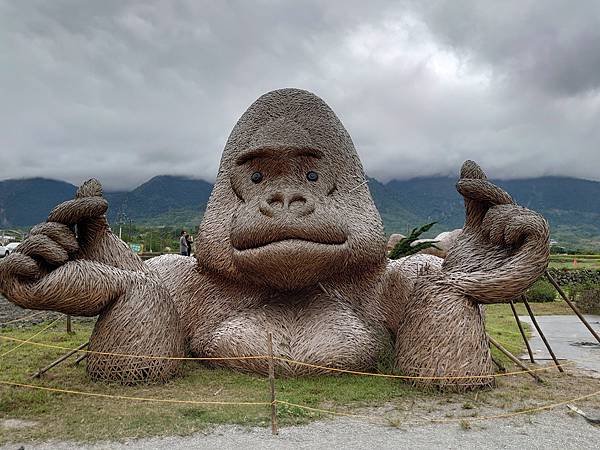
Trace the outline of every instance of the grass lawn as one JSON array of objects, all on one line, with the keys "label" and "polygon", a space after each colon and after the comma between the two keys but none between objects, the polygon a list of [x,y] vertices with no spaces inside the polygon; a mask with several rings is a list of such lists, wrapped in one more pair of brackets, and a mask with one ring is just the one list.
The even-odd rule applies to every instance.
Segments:
[{"label": "grass lawn", "polygon": [[[89,441],[167,434],[186,434],[206,429],[213,424],[230,423],[265,426],[269,424],[269,407],[265,405],[225,406],[146,402],[81,396],[0,385],[0,443],[37,440],[62,439]],[[348,375],[276,380],[277,399],[313,407],[360,413],[370,408],[385,405],[391,407],[389,425],[398,426],[410,417],[444,415],[443,417],[474,417],[485,414],[487,408],[501,408],[511,411],[574,397],[600,389],[598,380],[567,375],[560,377],[552,371],[540,373],[547,381],[541,386],[526,375],[499,377],[497,389],[461,394],[446,394],[431,390],[418,389],[397,379]],[[72,365],[73,358],[53,369],[39,380],[30,378],[30,374],[63,354],[62,350],[25,345],[0,358],[0,380],[78,391],[145,398],[237,402],[268,402],[268,381],[262,377],[206,368],[195,362],[187,362],[183,376],[163,385],[125,386],[115,384],[90,382],[85,373],[84,363],[77,367]],[[486,308],[488,332],[513,352],[520,354],[523,344],[513,317],[508,305],[493,305]],[[90,323],[74,323],[75,334],[66,335],[63,321],[59,321],[54,327],[36,337],[35,341],[73,348],[87,340],[91,331]],[[328,415],[279,404],[278,417],[281,425],[304,423]],[[0,330],[0,334],[26,340],[46,325]],[[537,314],[565,312],[560,302],[533,305]],[[2,428],[2,419],[17,419],[34,421],[36,425],[19,429]],[[0,355],[15,347],[15,343],[0,339]],[[493,353],[509,367],[513,368],[503,356]]]},{"label": "grass lawn", "polygon": [[554,255],[550,255],[549,268],[565,269],[591,269],[600,270],[600,255],[568,255],[556,254]]}]

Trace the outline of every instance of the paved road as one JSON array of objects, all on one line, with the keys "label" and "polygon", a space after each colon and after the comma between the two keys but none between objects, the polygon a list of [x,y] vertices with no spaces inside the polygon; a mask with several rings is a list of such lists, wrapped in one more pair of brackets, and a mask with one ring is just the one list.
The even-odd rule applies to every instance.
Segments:
[{"label": "paved road", "polygon": [[[548,340],[557,358],[566,359],[575,362],[578,367],[587,370],[591,376],[600,377],[600,346],[590,332],[579,320],[576,315],[554,315],[550,316],[535,316],[542,330]],[[532,336],[530,343],[535,357],[550,359],[550,357],[530,318],[526,316],[519,319],[531,325]],[[600,315],[586,315],[584,316],[593,328],[600,333]]]},{"label": "paved road", "polygon": [[[568,414],[565,408],[535,415],[481,422],[471,422],[471,429],[465,429],[458,424],[436,424],[397,428],[352,421],[346,419],[316,422],[303,427],[290,427],[282,429],[279,436],[270,436],[270,429],[260,428],[243,428],[232,426],[220,426],[205,434],[201,433],[185,437],[166,437],[125,441],[120,443],[108,442],[83,446],[68,442],[55,442],[38,445],[14,444],[1,448],[15,450],[22,445],[28,450],[63,450],[77,448],[93,450],[121,450],[125,449],[172,450],[196,448],[243,449],[247,448],[258,449],[303,448],[309,449],[352,448],[366,448],[457,449],[470,448],[515,449],[600,449],[600,427],[592,426],[581,417]],[[595,410],[585,411],[600,415],[600,403]]]}]

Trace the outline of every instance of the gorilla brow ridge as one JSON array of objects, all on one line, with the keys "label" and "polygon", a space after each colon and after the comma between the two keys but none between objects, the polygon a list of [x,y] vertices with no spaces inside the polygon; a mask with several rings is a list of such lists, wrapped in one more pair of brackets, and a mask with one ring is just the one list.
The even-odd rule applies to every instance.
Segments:
[{"label": "gorilla brow ridge", "polygon": [[282,150],[287,153],[287,157],[302,157],[302,156],[315,158],[320,160],[324,155],[322,151],[317,149],[306,147],[308,148],[302,148],[292,147],[288,148],[284,147],[277,148],[269,147],[261,147],[263,148],[253,149],[248,151],[239,156],[236,161],[236,165],[242,165],[254,159],[273,156],[276,152],[278,153]]}]

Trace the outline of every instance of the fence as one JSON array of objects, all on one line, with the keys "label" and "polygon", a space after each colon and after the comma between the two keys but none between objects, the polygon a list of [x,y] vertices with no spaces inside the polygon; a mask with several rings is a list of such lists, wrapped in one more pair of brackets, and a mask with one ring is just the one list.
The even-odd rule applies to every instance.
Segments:
[{"label": "fence", "polygon": [[[236,357],[159,357],[151,355],[132,355],[102,352],[84,349],[85,344],[72,348],[32,340],[51,328],[59,320],[57,319],[27,339],[23,339],[0,335],[0,339],[18,344],[0,355],[0,359],[26,345],[70,351],[69,355],[79,353],[130,357],[134,358],[171,359],[201,361],[255,359],[269,359],[269,401],[244,401],[188,400],[117,395],[60,388],[0,379],[0,384],[5,386],[81,396],[112,399],[116,401],[149,402],[200,405],[243,406],[264,406],[270,408],[273,435],[278,433],[277,414],[277,405],[284,405],[308,411],[334,416],[342,416],[357,420],[367,420],[374,423],[389,425],[387,421],[378,416],[337,411],[313,407],[277,399],[274,381],[275,377],[274,368],[276,361],[316,368],[329,372],[344,373],[358,376],[390,378],[409,381],[432,380],[473,379],[479,376],[433,376],[425,377],[355,371],[303,362],[274,355],[272,351],[270,332],[267,337],[269,352],[265,355],[252,355]],[[426,423],[448,423],[465,421],[480,421],[507,418],[551,409],[600,395],[600,390],[556,403],[547,404],[512,412],[487,416],[448,418],[429,418],[403,423],[407,425],[414,425]],[[536,368],[503,373],[483,374],[479,377],[491,377],[495,378],[518,375],[531,372],[540,372],[554,369],[554,365]],[[31,315],[2,324],[14,323],[28,319]],[[569,362],[560,364],[561,368],[570,367],[574,363]]]}]

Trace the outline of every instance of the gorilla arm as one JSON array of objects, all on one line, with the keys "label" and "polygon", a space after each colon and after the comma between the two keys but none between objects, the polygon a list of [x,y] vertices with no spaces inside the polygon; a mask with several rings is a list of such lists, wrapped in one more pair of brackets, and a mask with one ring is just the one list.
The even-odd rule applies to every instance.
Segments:
[{"label": "gorilla arm", "polygon": [[[405,374],[422,377],[433,377],[418,382],[456,389],[464,389],[493,385],[493,369],[481,303],[493,303],[506,302],[522,293],[543,274],[549,257],[548,226],[544,219],[536,213],[515,205],[508,194],[488,181],[479,167],[469,160],[463,165],[457,189],[465,197],[466,215],[465,228],[439,269],[422,270],[414,279],[414,284],[403,310],[398,328],[396,346],[396,368]],[[397,271],[396,277],[406,277],[407,273]]]},{"label": "gorilla arm", "polygon": [[[59,205],[50,215],[48,222],[36,226],[27,240],[12,254],[0,261],[0,290],[11,302],[26,308],[50,310],[76,315],[91,316],[100,315],[90,338],[90,353],[87,369],[92,378],[132,383],[140,381],[164,381],[176,373],[180,360],[167,358],[183,356],[183,334],[176,309],[158,274],[150,270],[110,230],[104,216],[107,206],[97,182],[88,182],[79,189],[77,198]],[[70,230],[73,225],[77,225],[78,237]]]},{"label": "gorilla arm", "polygon": [[70,261],[45,275],[41,276],[35,260],[26,254],[19,252],[11,255],[0,262],[0,289],[11,302],[23,308],[55,311],[73,315],[86,316],[94,316],[100,314],[102,310],[113,303],[136,284],[144,284],[147,274],[119,269],[93,261],[80,260]]},{"label": "gorilla arm", "polygon": [[[12,254],[0,261],[0,291],[12,302],[25,308],[51,310],[75,315],[94,316],[110,305],[136,284],[143,284],[144,274],[148,274],[148,270],[138,257],[110,231],[105,215],[108,204],[102,196],[101,185],[95,180],[89,180],[80,187],[74,200],[66,201],[53,209],[46,222],[36,226],[31,230],[30,235]],[[76,226],[78,236],[72,231]]]}]

